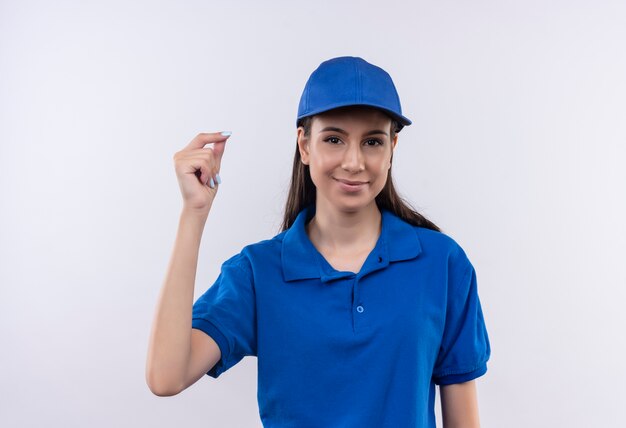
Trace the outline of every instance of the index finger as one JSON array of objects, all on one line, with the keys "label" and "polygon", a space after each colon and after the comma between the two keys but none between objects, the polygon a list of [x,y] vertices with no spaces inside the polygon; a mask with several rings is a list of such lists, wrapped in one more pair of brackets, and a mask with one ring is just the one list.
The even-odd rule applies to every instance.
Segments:
[{"label": "index finger", "polygon": [[229,131],[223,131],[225,132],[207,133],[199,133],[184,149],[195,149],[202,148],[206,145],[218,142],[222,142],[227,140],[232,133]]}]

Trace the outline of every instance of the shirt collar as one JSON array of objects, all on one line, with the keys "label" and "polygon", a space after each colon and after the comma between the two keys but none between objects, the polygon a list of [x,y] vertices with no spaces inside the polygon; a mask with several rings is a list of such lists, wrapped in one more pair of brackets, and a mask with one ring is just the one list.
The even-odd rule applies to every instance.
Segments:
[{"label": "shirt collar", "polygon": [[[305,226],[315,213],[315,205],[309,205],[300,212],[293,224],[285,233],[282,244],[282,266],[285,280],[289,281],[302,279],[319,278],[324,282],[352,275],[348,272],[337,272],[329,265],[313,245],[306,232]],[[418,235],[413,226],[407,223],[390,211],[381,209],[382,219],[381,233],[374,249],[364,264],[358,275],[362,276],[373,271],[386,267],[391,262],[413,259],[421,253],[421,247]],[[368,263],[375,260],[377,263]]]}]

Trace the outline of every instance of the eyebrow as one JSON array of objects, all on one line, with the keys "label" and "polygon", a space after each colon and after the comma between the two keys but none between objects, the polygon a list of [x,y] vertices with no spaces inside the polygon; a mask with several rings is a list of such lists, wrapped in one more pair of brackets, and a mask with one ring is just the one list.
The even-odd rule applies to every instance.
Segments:
[{"label": "eyebrow", "polygon": [[[340,128],[331,126],[327,126],[329,127],[326,127],[319,132],[323,132],[330,131],[341,133],[345,135],[349,134],[344,130]],[[372,135],[381,134],[388,136],[389,135],[385,132],[381,130],[376,129],[374,130],[368,131],[368,132],[364,134],[364,136],[368,136]]]}]

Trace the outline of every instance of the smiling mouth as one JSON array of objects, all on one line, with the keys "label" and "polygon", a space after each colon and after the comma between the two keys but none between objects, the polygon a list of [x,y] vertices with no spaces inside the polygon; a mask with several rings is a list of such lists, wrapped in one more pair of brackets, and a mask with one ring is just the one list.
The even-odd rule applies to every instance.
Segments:
[{"label": "smiling mouth", "polygon": [[333,178],[337,181],[344,184],[352,186],[357,186],[367,184],[367,182],[353,181],[341,179]]},{"label": "smiling mouth", "polygon": [[339,188],[344,192],[351,194],[360,194],[365,189],[369,182],[353,181],[347,180],[334,178],[338,183]]}]

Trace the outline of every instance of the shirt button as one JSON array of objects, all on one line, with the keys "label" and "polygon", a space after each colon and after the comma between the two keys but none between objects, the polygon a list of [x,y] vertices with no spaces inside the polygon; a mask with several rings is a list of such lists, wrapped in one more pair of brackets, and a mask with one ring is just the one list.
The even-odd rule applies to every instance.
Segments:
[{"label": "shirt button", "polygon": [[382,263],[383,260],[381,256],[378,257],[378,262],[381,263]]},{"label": "shirt button", "polygon": [[364,310],[363,306],[359,305],[360,306],[357,306],[356,310],[358,311],[356,312],[362,313]]}]

